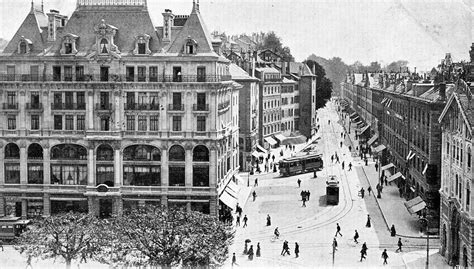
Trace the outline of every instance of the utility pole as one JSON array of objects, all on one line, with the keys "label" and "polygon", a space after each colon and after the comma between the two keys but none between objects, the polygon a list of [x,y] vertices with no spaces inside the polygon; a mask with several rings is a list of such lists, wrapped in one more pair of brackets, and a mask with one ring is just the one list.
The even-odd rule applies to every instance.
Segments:
[{"label": "utility pole", "polygon": [[335,238],[332,245],[333,248],[332,253],[332,265],[334,268],[335,260],[335,255],[336,245],[335,245],[336,243]]}]

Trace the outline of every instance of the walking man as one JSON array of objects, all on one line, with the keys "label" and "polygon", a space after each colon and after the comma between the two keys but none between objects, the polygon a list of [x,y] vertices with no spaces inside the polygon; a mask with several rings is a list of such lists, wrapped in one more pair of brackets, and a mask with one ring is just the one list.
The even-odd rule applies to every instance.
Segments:
[{"label": "walking man", "polygon": [[358,241],[359,235],[357,231],[358,230],[355,230],[354,241],[357,245],[358,243]]},{"label": "walking man", "polygon": [[266,226],[271,226],[271,216],[270,218],[269,214],[267,214],[267,219],[266,217],[267,223],[266,221]]},{"label": "walking man", "polygon": [[352,169],[352,163],[350,162],[348,166],[349,166],[349,170],[347,171],[351,171]]},{"label": "walking man", "polygon": [[299,245],[296,241],[295,244],[295,251],[294,249],[295,253],[297,259],[299,256]]},{"label": "walking man", "polygon": [[240,217],[238,214],[236,217],[236,227],[240,226]]},{"label": "walking man", "polygon": [[252,193],[253,199],[254,202],[255,200],[257,195],[256,194],[255,189]]},{"label": "walking man", "polygon": [[341,149],[342,148],[343,142],[341,140],[340,145]]},{"label": "walking man", "polygon": [[383,265],[388,264],[387,262],[388,256],[387,251],[385,248],[383,252],[382,251],[382,255],[383,261],[384,259]]},{"label": "walking man", "polygon": [[345,164],[344,160],[341,165],[342,166],[342,170],[344,170]]},{"label": "walking man", "polygon": [[371,219],[369,214],[368,213],[367,218],[366,227],[369,228],[371,227]]},{"label": "walking man", "polygon": [[302,202],[302,207],[306,207],[306,195],[303,195]]},{"label": "walking man", "polygon": [[236,257],[234,252],[233,254],[232,261],[232,267],[235,265],[233,264],[237,265],[236,261]]},{"label": "walking man", "polygon": [[339,158],[336,154],[336,163],[340,163]]},{"label": "walking man", "polygon": [[331,161],[333,164],[334,160],[334,155],[331,155]]},{"label": "walking man", "polygon": [[246,215],[245,215],[243,219],[244,223],[243,228],[247,227],[247,223],[248,219]]},{"label": "walking man", "polygon": [[297,182],[298,186],[298,188],[300,188],[301,182],[302,181],[298,178]]},{"label": "walking man", "polygon": [[336,232],[335,237],[337,237],[338,233],[342,238],[342,235],[340,231],[341,231],[341,229],[339,225],[339,223],[337,223]]},{"label": "walking man", "polygon": [[396,252],[401,252],[402,251],[402,247],[403,245],[400,237],[397,244],[398,246],[398,250],[397,248]]},{"label": "walking man", "polygon": [[337,250],[337,246],[338,246],[336,238],[334,238],[333,241],[333,248],[336,252]]},{"label": "walking man", "polygon": [[367,190],[369,195],[370,195],[372,190],[371,186],[369,186]]},{"label": "walking man", "polygon": [[378,171],[378,163],[375,163],[375,170]]},{"label": "walking man", "polygon": [[360,262],[362,262],[362,259],[366,259],[367,251],[368,249],[365,241],[362,246],[362,248],[360,252],[361,253],[361,257]]},{"label": "walking man", "polygon": [[258,178],[255,178],[255,180],[254,187],[258,186]]},{"label": "walking man", "polygon": [[361,197],[363,199],[364,199],[365,191],[363,187],[362,187],[361,191],[360,189]]}]

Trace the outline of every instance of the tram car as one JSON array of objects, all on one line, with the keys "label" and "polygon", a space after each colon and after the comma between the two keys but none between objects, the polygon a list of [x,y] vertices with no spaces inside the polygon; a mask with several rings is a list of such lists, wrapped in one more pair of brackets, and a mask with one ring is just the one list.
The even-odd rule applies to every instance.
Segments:
[{"label": "tram car", "polygon": [[309,153],[305,155],[296,156],[284,159],[279,162],[280,176],[290,176],[302,173],[314,172],[319,171],[323,169],[323,165],[322,154],[311,154]]},{"label": "tram car", "polygon": [[337,205],[339,202],[339,182],[336,178],[335,176],[330,176],[328,180],[326,182],[327,186],[326,187],[326,201],[327,205]]},{"label": "tram car", "polygon": [[11,240],[15,239],[15,237],[19,236],[26,228],[26,227],[30,222],[30,220],[24,220],[19,217],[4,217],[0,218],[0,240],[10,241]]}]

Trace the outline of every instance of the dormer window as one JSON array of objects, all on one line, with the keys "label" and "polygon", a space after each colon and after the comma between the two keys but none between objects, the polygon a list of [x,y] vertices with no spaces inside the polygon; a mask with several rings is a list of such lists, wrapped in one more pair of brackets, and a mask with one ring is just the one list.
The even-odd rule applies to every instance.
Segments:
[{"label": "dormer window", "polygon": [[133,52],[136,55],[147,55],[151,54],[149,47],[150,36],[145,34],[144,35],[140,35],[136,37],[135,36],[136,41],[135,44],[135,48]]},{"label": "dormer window", "polygon": [[30,47],[32,44],[31,40],[27,39],[23,36],[22,36],[18,44],[18,47],[17,52],[20,54],[26,54],[30,52]]},{"label": "dormer window", "polygon": [[185,52],[185,54],[192,55],[192,54],[196,54],[197,50],[197,42],[189,37],[188,38],[186,41],[184,50]]},{"label": "dormer window", "polygon": [[108,52],[108,43],[107,39],[103,38],[100,43],[100,53],[103,54],[107,54]]},{"label": "dormer window", "polygon": [[78,38],[78,36],[70,33],[65,35],[62,41],[62,44],[60,52],[63,55],[77,54],[76,44],[76,42]]}]

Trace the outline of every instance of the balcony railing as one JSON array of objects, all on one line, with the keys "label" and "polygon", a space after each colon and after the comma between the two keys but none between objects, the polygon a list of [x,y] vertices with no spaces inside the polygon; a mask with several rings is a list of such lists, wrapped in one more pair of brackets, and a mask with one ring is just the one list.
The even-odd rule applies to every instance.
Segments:
[{"label": "balcony railing", "polygon": [[27,103],[26,106],[26,110],[42,110],[43,108],[42,103]]},{"label": "balcony railing", "polygon": [[193,111],[209,111],[209,104],[193,104]]},{"label": "balcony railing", "polygon": [[158,104],[152,104],[134,103],[125,103],[125,110],[142,110],[147,111],[145,110],[152,111],[159,111],[160,109],[160,105]]},{"label": "balcony railing", "polygon": [[96,110],[112,110],[112,104],[110,103],[97,103],[96,106]]},{"label": "balcony railing", "polygon": [[170,111],[184,111],[184,105],[180,104],[169,104],[168,109]]},{"label": "balcony railing", "polygon": [[114,82],[118,83],[125,82],[156,82],[160,83],[167,82],[214,82],[231,81],[231,75],[208,75],[204,76],[190,75],[167,75],[146,77],[135,75],[134,76],[117,74],[102,75],[98,74],[89,74],[72,76],[48,75],[15,74],[14,75],[4,74],[0,74],[0,82],[6,82],[10,81],[15,82],[76,82],[80,81],[83,82]]},{"label": "balcony railing", "polygon": [[51,103],[51,109],[54,110],[85,110],[86,108],[86,104],[84,103]]},{"label": "balcony railing", "polygon": [[3,103],[3,110],[18,110],[18,103]]}]

